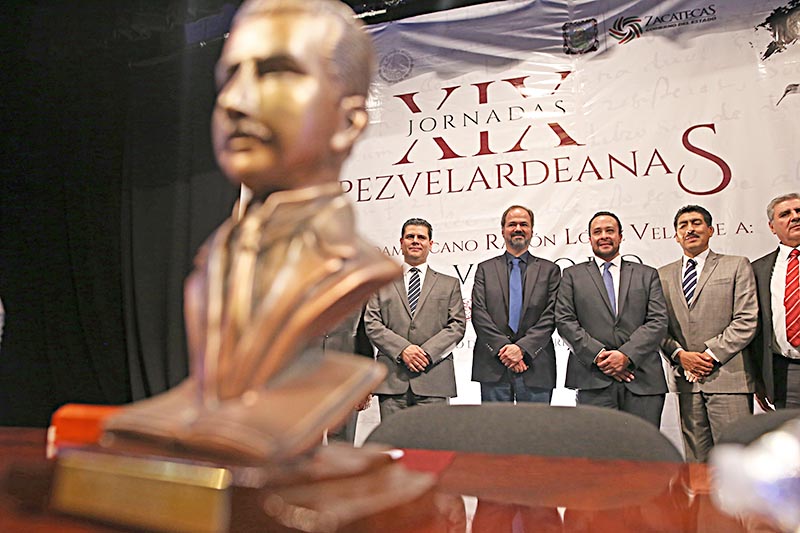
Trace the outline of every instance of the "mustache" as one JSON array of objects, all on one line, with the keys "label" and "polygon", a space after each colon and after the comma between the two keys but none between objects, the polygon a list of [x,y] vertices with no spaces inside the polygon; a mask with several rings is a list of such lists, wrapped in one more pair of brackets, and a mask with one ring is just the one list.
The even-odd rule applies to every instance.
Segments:
[{"label": "mustache", "polygon": [[272,131],[264,125],[256,121],[248,120],[239,120],[233,123],[233,131],[230,133],[229,138],[244,137],[253,137],[265,143],[272,142],[273,138]]}]

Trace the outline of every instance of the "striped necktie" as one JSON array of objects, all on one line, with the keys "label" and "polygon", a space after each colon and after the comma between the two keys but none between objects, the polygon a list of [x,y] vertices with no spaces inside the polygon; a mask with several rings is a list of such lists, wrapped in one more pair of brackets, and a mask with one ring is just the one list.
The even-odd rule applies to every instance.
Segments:
[{"label": "striped necktie", "polygon": [[408,289],[408,301],[412,316],[414,315],[420,295],[421,290],[420,275],[420,271],[417,267],[410,268],[411,276]]},{"label": "striped necktie", "polygon": [[686,268],[684,272],[682,284],[683,290],[687,304],[687,305],[691,305],[697,282],[696,261],[692,258],[688,259]]},{"label": "striped necktie", "polygon": [[784,303],[786,315],[786,331],[789,344],[796,348],[800,347],[800,260],[797,259],[800,252],[798,249],[793,249],[790,253],[787,267]]}]

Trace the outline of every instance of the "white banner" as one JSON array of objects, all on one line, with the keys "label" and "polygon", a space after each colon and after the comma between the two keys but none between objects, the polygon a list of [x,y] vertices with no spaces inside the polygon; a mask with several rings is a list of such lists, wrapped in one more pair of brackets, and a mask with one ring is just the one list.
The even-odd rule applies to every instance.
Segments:
[{"label": "white banner", "polygon": [[[503,252],[499,217],[508,205],[525,204],[536,213],[531,253],[558,262],[563,268],[591,256],[586,228],[591,214],[602,209],[616,212],[623,224],[622,253],[656,267],[679,258],[681,250],[673,238],[673,215],[685,204],[701,204],[712,212],[716,232],[710,244],[715,251],[757,258],[777,246],[767,226],[765,206],[773,196],[800,189],[799,111],[800,45],[783,44],[792,28],[785,15],[799,10],[779,0],[577,2],[508,0],[392,22],[371,28],[379,51],[379,70],[370,100],[371,126],[349,161],[341,180],[357,211],[362,233],[388,254],[400,258],[399,239],[402,222],[411,217],[423,217],[433,223],[435,244],[429,262],[437,270],[461,278],[463,296],[469,305],[475,264]],[[478,384],[469,382],[474,334],[471,328],[456,352],[459,397],[454,403],[479,402]],[[559,383],[563,383],[565,349],[560,341]],[[570,403],[571,395],[560,389],[561,403]],[[608,4],[622,4],[606,12]]]}]

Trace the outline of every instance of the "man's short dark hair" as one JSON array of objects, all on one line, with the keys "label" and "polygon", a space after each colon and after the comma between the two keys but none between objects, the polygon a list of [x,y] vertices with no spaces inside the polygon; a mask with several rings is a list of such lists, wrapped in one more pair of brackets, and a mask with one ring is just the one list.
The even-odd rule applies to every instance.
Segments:
[{"label": "man's short dark hair", "polygon": [[678,210],[674,218],[673,224],[675,229],[677,230],[678,222],[679,218],[684,214],[689,213],[697,213],[701,214],[707,226],[711,227],[712,223],[712,216],[710,212],[702,206],[696,205],[686,205]]},{"label": "man's short dark hair", "polygon": [[518,205],[512,205],[505,210],[502,215],[501,220],[501,229],[505,226],[506,219],[509,212],[514,209],[519,209],[523,210],[527,212],[530,218],[531,226],[533,226],[534,219],[534,215],[532,210],[524,206]]},{"label": "man's short dark hair", "polygon": [[407,226],[412,225],[419,226],[423,226],[427,228],[429,234],[428,236],[429,240],[432,240],[432,235],[433,231],[432,227],[430,223],[424,219],[420,218],[411,218],[406,221],[403,225],[401,231],[401,238],[404,237]]},{"label": "man's short dark hair", "polygon": [[622,230],[621,223],[618,217],[613,213],[609,211],[599,211],[594,214],[591,218],[588,225],[588,229],[591,234],[591,225],[593,220],[601,216],[608,216],[613,218],[616,222],[618,227],[618,231],[621,236],[622,234]]}]

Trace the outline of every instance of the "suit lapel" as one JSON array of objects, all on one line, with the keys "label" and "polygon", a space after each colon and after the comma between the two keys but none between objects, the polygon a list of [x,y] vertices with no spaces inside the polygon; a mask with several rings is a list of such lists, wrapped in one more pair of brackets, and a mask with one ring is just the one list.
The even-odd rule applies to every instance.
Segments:
[{"label": "suit lapel", "polygon": [[758,289],[758,293],[761,301],[759,303],[764,313],[764,324],[762,325],[765,337],[772,339],[773,335],[772,320],[773,322],[771,309],[772,305],[771,300],[771,281],[772,275],[778,255],[779,249],[776,249],[770,256],[763,269],[758,269],[761,271],[756,273],[756,281]]},{"label": "suit lapel", "polygon": [[587,269],[589,276],[595,284],[596,288],[605,304],[609,313],[613,314],[613,310],[601,275],[597,263],[594,259],[590,259],[586,264]]},{"label": "suit lapel", "polygon": [[435,284],[438,277],[438,273],[428,267],[423,284],[421,290],[420,297],[417,304],[417,312],[414,316],[418,316],[420,310],[424,304],[427,297],[430,293],[432,289]]},{"label": "suit lapel", "polygon": [[688,306],[686,300],[682,287],[682,279],[683,261],[682,258],[668,267],[670,268],[667,278],[671,280],[671,288],[673,300],[681,302],[680,304],[684,309],[688,310]]},{"label": "suit lapel", "polygon": [[622,316],[631,282],[631,265],[626,261],[622,260],[620,264],[619,288],[617,302],[617,317]]},{"label": "suit lapel", "polygon": [[393,288],[397,291],[399,298],[409,316],[411,316],[411,311],[408,302],[408,296],[407,291],[405,285],[405,281],[404,276],[399,277],[401,278],[396,279],[392,282]]},{"label": "suit lapel", "polygon": [[509,303],[509,290],[508,271],[504,255],[500,256],[494,261],[495,271],[501,290],[502,297],[504,301],[504,307],[507,311]]},{"label": "suit lapel", "polygon": [[709,280],[718,264],[719,256],[712,251],[710,251],[704,265],[696,287],[691,307],[694,307],[706,282]]},{"label": "suit lapel", "polygon": [[523,309],[523,317],[524,315],[524,310],[528,307],[528,303],[532,301],[532,297],[540,268],[540,264],[536,257],[531,254],[529,263],[526,268],[526,272],[524,284]]}]

